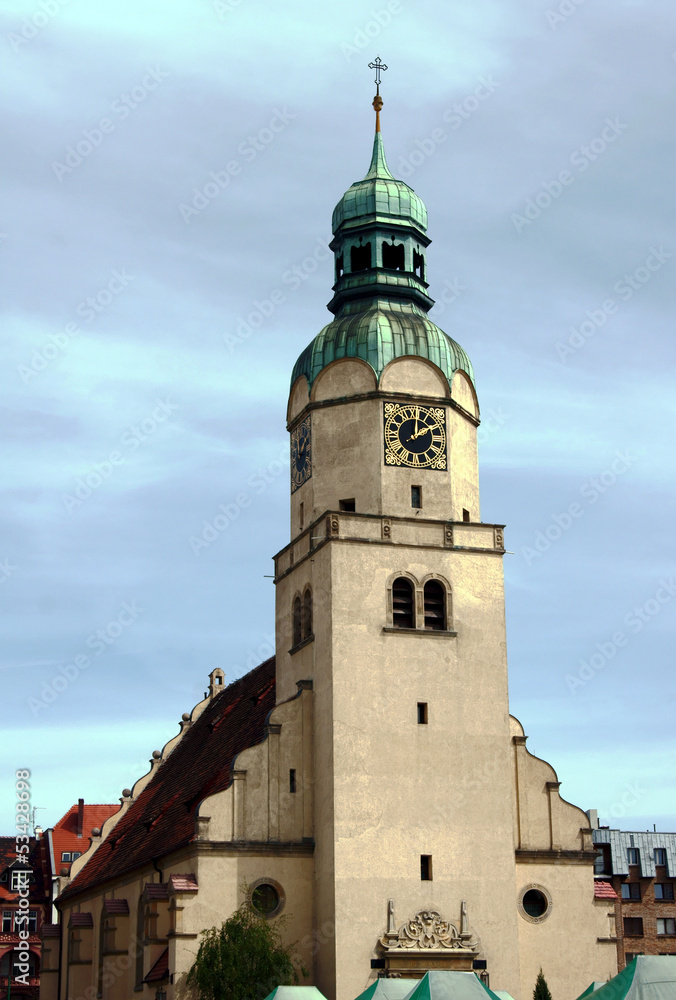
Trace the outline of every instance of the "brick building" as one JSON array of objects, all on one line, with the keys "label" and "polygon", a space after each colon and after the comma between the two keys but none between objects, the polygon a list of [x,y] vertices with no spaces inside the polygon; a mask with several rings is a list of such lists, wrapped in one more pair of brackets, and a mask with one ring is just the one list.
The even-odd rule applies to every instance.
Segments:
[{"label": "brick building", "polygon": [[[49,886],[44,876],[45,866],[44,843],[42,839],[31,838],[29,842],[28,865],[21,863],[16,856],[16,836],[0,837],[0,897],[2,924],[0,935],[0,1000],[7,998],[10,972],[12,977],[11,996],[16,999],[31,1000],[39,996],[40,971],[40,934],[43,923],[49,919]],[[14,965],[19,960],[14,954],[19,945],[19,930],[22,925],[19,919],[19,885],[28,872],[30,877],[28,920],[30,958],[29,962],[28,983],[17,981]]]},{"label": "brick building", "polygon": [[676,955],[676,833],[638,832],[622,831],[601,827],[593,830],[593,841],[599,852],[595,869],[597,897],[600,891],[606,891],[605,898],[612,898],[602,886],[613,887],[618,955],[618,969],[623,969],[636,955]]}]

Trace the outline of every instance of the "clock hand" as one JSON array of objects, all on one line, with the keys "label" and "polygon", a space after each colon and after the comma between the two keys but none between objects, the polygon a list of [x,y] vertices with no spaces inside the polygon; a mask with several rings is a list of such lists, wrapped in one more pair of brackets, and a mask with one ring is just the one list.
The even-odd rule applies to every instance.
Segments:
[{"label": "clock hand", "polygon": [[407,440],[409,441],[416,440],[418,437],[423,436],[432,429],[430,426],[425,426],[420,430],[415,433]]}]

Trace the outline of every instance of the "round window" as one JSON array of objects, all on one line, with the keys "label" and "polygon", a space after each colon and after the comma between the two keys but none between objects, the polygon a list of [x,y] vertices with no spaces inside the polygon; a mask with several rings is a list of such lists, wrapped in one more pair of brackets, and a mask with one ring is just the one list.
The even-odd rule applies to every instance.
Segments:
[{"label": "round window", "polygon": [[518,901],[518,907],[523,917],[531,922],[536,923],[540,922],[549,916],[552,906],[552,899],[550,894],[547,889],[540,885],[535,884],[531,884],[524,887],[521,891]]},{"label": "round window", "polygon": [[270,917],[274,915],[281,909],[284,899],[280,889],[276,885],[269,881],[260,881],[252,888],[251,895],[251,905],[258,913],[266,917]]},{"label": "round window", "polygon": [[545,912],[547,908],[547,901],[544,895],[538,890],[534,889],[530,889],[523,895],[523,907],[526,913],[532,917],[541,917]]}]

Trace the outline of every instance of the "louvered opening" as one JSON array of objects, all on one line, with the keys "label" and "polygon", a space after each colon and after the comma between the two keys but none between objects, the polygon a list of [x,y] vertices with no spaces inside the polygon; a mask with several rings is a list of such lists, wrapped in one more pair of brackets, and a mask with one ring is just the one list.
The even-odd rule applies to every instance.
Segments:
[{"label": "louvered opening", "polygon": [[393,599],[393,623],[395,627],[408,628],[414,628],[414,605],[413,588],[411,582],[405,578],[399,578],[394,581],[392,593]]},{"label": "louvered opening", "polygon": [[424,603],[425,629],[442,630],[445,628],[445,596],[444,589],[441,584],[436,581],[430,581],[425,585],[424,592]]}]

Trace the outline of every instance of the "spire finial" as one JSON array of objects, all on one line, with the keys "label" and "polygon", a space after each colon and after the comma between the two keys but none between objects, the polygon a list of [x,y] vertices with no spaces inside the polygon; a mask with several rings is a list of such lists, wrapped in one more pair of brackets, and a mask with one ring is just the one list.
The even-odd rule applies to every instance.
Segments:
[{"label": "spire finial", "polygon": [[369,68],[375,69],[376,73],[375,80],[377,91],[373,101],[373,106],[376,113],[376,133],[380,133],[380,111],[383,105],[383,101],[380,95],[379,90],[381,79],[380,75],[382,71],[389,69],[381,60],[379,55],[374,62],[369,63]]}]

